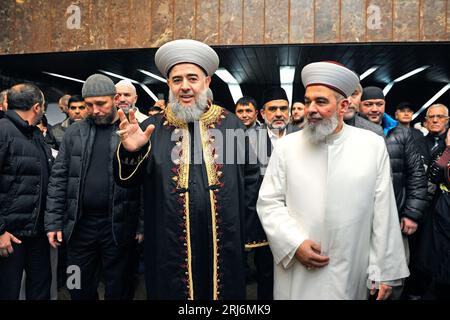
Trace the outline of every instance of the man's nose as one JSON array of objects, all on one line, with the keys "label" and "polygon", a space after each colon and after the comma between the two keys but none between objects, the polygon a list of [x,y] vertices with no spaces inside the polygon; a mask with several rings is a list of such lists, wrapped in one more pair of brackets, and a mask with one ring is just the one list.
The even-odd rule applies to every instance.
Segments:
[{"label": "man's nose", "polygon": [[277,108],[275,114],[277,117],[282,117],[283,115],[283,113],[280,108]]},{"label": "man's nose", "polygon": [[189,90],[189,84],[188,79],[183,79],[181,84],[181,88],[184,92],[185,91]]}]

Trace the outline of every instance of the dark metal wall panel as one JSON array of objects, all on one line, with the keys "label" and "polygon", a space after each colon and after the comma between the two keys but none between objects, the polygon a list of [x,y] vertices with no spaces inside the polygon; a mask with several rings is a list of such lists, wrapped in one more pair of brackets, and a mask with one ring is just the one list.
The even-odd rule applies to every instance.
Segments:
[{"label": "dark metal wall panel", "polygon": [[[155,48],[173,39],[194,38],[212,45],[295,44],[324,43],[354,43],[371,42],[450,41],[450,28],[449,24],[450,0],[208,0],[76,0],[4,0],[0,9],[0,42],[0,54],[28,53],[131,48]],[[69,28],[68,23],[72,16],[71,9],[74,5],[79,9],[81,18],[79,28]]]},{"label": "dark metal wall panel", "polygon": [[[90,41],[91,49],[109,49],[108,43],[110,24],[114,22],[110,17],[109,4],[109,0],[91,0],[90,2],[88,11],[86,16],[86,9],[83,7],[79,7],[81,8],[82,20],[87,18],[90,22],[90,28],[89,26],[90,36]],[[77,33],[77,30],[72,30],[72,33]]]},{"label": "dark metal wall panel", "polygon": [[264,43],[264,0],[243,0],[243,44],[260,44]]},{"label": "dark metal wall panel", "polygon": [[315,0],[315,43],[335,43],[339,42],[340,36],[340,2],[333,0]]},{"label": "dark metal wall panel", "polygon": [[219,44],[219,0],[213,0],[205,1],[197,0],[196,20],[196,39],[211,45],[215,45]]},{"label": "dark metal wall panel", "polygon": [[111,14],[114,18],[114,23],[111,22],[108,37],[108,48],[126,48],[130,47],[130,18],[133,13],[130,10],[131,1],[115,0],[109,0],[109,9]]},{"label": "dark metal wall panel", "polygon": [[227,0],[225,1],[220,1],[220,24],[219,26],[220,34],[219,43],[227,45],[238,44],[242,44],[242,16],[243,12],[242,7],[243,0]]},{"label": "dark metal wall panel", "polygon": [[174,39],[191,39],[195,38],[195,13],[196,8],[195,1],[189,0],[174,0],[174,15],[175,19],[174,24]]},{"label": "dark metal wall panel", "polygon": [[448,40],[448,36],[446,30],[446,24],[447,0],[422,0],[421,13],[421,40],[432,40],[436,41],[443,40]]},{"label": "dark metal wall panel", "polygon": [[393,0],[367,0],[367,16],[366,31],[367,37],[366,41],[370,42],[379,41],[392,41],[393,27],[392,13],[393,5]]},{"label": "dark metal wall panel", "polygon": [[290,0],[290,34],[289,43],[310,43],[314,42],[314,0]]},{"label": "dark metal wall panel", "polygon": [[340,42],[364,42],[366,35],[366,22],[365,15],[366,9],[365,0],[341,0],[341,35]]},{"label": "dark metal wall panel", "polygon": [[[33,18],[31,12],[31,0],[24,0],[20,6],[16,4],[15,9],[14,19],[12,25],[7,27],[13,27],[15,36],[14,39],[14,53],[20,53],[33,52],[32,45],[33,47]],[[5,24],[1,23],[2,27]]]},{"label": "dark metal wall panel", "polygon": [[151,37],[152,31],[152,15],[150,14],[152,11],[152,5],[151,1],[139,0],[130,0],[130,12],[134,14],[129,21],[130,29],[130,46],[134,48],[147,48],[151,47],[152,41]]},{"label": "dark metal wall panel", "polygon": [[419,41],[419,23],[420,19],[419,15],[420,5],[420,0],[394,0],[394,13],[393,40],[396,41]]},{"label": "dark metal wall panel", "polygon": [[167,42],[173,40],[173,0],[152,0],[152,12],[151,10],[152,18],[152,35],[151,33],[152,44],[151,42],[152,47],[158,47]]},{"label": "dark metal wall panel", "polygon": [[289,0],[265,0],[265,13],[264,44],[279,44],[288,43],[289,27]]},{"label": "dark metal wall panel", "polygon": [[14,40],[15,32],[14,24],[15,14],[15,7],[14,3],[10,1],[5,3],[0,6],[0,22],[2,27],[0,27],[0,54],[2,53],[7,54],[15,52],[15,44]]}]

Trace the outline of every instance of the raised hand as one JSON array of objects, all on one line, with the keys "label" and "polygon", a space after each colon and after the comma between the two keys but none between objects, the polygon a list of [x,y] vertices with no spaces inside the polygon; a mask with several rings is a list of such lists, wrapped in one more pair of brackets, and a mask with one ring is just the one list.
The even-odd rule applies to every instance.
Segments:
[{"label": "raised hand", "polygon": [[144,146],[148,142],[155,127],[154,125],[149,125],[143,132],[136,118],[134,110],[130,110],[128,119],[122,110],[118,110],[119,119],[120,119],[119,131],[117,131],[120,137],[121,142],[123,146],[127,151],[132,152],[137,151]]}]

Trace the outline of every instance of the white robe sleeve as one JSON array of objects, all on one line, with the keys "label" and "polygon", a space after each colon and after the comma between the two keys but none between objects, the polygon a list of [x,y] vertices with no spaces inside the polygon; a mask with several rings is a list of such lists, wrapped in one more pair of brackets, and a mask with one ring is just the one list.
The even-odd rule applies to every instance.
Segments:
[{"label": "white robe sleeve", "polygon": [[375,194],[373,220],[370,244],[370,253],[368,273],[369,280],[377,282],[391,281],[405,278],[409,275],[399,221],[393,187],[390,172],[390,163],[389,158],[385,144],[379,146],[380,150],[378,160],[378,165]]},{"label": "white robe sleeve", "polygon": [[264,179],[259,192],[259,197],[257,203],[257,210],[259,217],[269,241],[274,258],[276,264],[282,264],[284,268],[289,268],[295,261],[295,252],[300,245],[306,238],[302,233],[299,224],[290,213],[286,205],[286,175],[285,164],[280,154],[280,148],[275,148],[271,156]]}]

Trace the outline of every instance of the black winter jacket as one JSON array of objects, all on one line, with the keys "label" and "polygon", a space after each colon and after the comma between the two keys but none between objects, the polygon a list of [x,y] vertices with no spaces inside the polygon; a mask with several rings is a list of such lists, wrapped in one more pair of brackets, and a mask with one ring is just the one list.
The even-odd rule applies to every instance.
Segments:
[{"label": "black winter jacket", "polygon": [[393,177],[393,183],[397,206],[400,218],[407,217],[418,223],[423,217],[428,205],[427,190],[427,181],[422,160],[419,152],[416,146],[411,133],[408,129],[397,126],[389,132],[386,138],[387,149],[389,154]]},{"label": "black winter jacket", "polygon": [[40,199],[45,192],[41,189],[45,181],[42,176],[42,166],[39,146],[45,151],[48,162],[48,172],[49,174],[52,162],[51,150],[45,145],[41,131],[35,126],[31,126],[25,121],[13,110],[8,110],[0,121],[0,235],[7,231],[20,238],[34,236],[39,231],[38,218],[44,212],[40,212],[46,199]]},{"label": "black winter jacket", "polygon": [[[69,242],[74,229],[82,214],[82,201],[81,196],[84,192],[84,185],[95,136],[96,126],[90,118],[72,124],[66,131],[60,146],[59,153],[55,161],[49,184],[47,202],[47,210],[45,216],[45,228],[46,232],[63,230],[63,240]],[[105,190],[110,196],[110,204],[109,213],[112,217],[112,227],[115,244],[121,245],[131,241],[136,233],[143,233],[143,212],[141,188],[139,187],[128,189],[122,188],[114,183],[112,167],[112,160],[119,142],[119,137],[114,133],[118,128],[118,121],[116,121],[111,138],[109,158],[110,162],[104,164],[110,169],[110,190]]]}]

